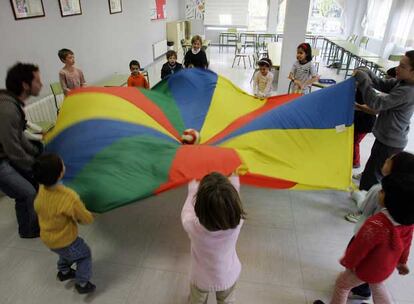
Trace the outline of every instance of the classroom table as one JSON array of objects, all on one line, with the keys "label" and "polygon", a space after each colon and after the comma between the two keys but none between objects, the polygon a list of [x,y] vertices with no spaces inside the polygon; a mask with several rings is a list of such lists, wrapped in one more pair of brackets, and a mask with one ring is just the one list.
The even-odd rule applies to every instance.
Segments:
[{"label": "classroom table", "polygon": [[112,87],[123,86],[127,85],[127,81],[130,74],[115,74],[113,75],[108,77],[92,85],[95,85],[93,86]]},{"label": "classroom table", "polygon": [[371,66],[374,71],[374,72],[378,72],[382,75],[386,75],[386,72],[390,69],[398,66],[400,62],[396,61],[393,61],[382,58],[378,58],[362,57],[362,60],[366,63]]},{"label": "classroom table", "polygon": [[221,32],[219,35],[219,52],[221,52],[221,50],[225,45],[228,49],[229,46],[236,46],[237,42],[239,42],[239,34],[236,32]]},{"label": "classroom table", "polygon": [[[359,61],[363,58],[381,58],[378,54],[368,51],[348,41],[340,39],[331,39],[327,38],[326,40],[331,44],[328,57],[328,64],[331,59],[331,52],[333,51],[334,53],[332,57],[332,61],[336,63],[336,61],[340,63],[337,68],[337,75],[341,70],[345,70],[345,74],[344,78],[348,77],[348,73],[352,59]],[[347,59],[345,63],[344,62],[345,55],[347,55]],[[345,65],[345,69],[342,69],[342,65]],[[340,57],[337,56],[340,54]]]}]

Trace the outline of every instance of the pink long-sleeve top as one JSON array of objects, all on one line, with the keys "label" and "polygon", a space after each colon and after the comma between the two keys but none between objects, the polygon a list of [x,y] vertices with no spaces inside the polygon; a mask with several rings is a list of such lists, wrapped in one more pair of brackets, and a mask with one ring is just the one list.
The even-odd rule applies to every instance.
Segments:
[{"label": "pink long-sleeve top", "polygon": [[[181,215],[182,224],[191,241],[191,258],[190,281],[201,290],[212,291],[223,291],[233,286],[239,277],[241,270],[241,264],[236,252],[236,244],[243,222],[242,218],[237,228],[217,231],[209,231],[200,223],[194,209],[195,195],[198,189],[199,182],[194,180],[188,184],[188,194]],[[229,179],[239,193],[240,185],[238,176],[233,176]]]}]

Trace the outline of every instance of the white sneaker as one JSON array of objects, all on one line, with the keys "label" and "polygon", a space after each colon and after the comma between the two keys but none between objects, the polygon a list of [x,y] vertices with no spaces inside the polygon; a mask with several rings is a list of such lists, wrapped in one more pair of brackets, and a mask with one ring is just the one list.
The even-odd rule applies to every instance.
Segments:
[{"label": "white sneaker", "polygon": [[354,213],[350,213],[346,215],[345,214],[345,219],[350,222],[355,223],[357,223],[359,220],[362,214],[361,212],[356,212]]},{"label": "white sneaker", "polygon": [[362,190],[363,191],[356,190],[351,192],[351,198],[356,204],[359,209],[362,203],[365,199],[367,192],[368,191]]},{"label": "white sneaker", "polygon": [[352,178],[356,180],[360,180],[362,175],[362,171],[361,173],[354,174],[353,173]]}]

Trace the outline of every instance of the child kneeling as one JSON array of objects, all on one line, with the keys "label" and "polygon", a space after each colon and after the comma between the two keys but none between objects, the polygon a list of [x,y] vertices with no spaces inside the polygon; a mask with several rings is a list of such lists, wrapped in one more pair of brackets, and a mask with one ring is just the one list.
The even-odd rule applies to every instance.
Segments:
[{"label": "child kneeling", "polygon": [[[59,183],[65,172],[65,167],[62,159],[58,156],[54,154],[44,154],[37,159],[33,167],[33,171],[35,178],[41,185],[34,204],[35,210],[38,216],[40,228],[40,238],[51,250],[59,255],[59,259],[57,265],[58,270],[57,277],[60,281],[64,281],[75,278],[75,287],[80,294],[88,293],[94,291],[96,286],[89,281],[91,276],[92,271],[91,250],[82,238],[78,237],[78,231],[77,222],[84,224],[89,224],[93,222],[93,216],[85,207],[77,194],[72,190]],[[76,271],[70,266],[76,262]]]},{"label": "child kneeling", "polygon": [[193,181],[188,184],[188,195],[181,213],[182,224],[191,241],[191,268],[190,272],[191,288],[190,300],[191,304],[201,303],[207,303],[209,291],[215,292],[218,304],[234,303],[235,286],[241,271],[241,264],[236,252],[236,244],[245,216],[239,196],[239,178],[235,176],[228,178],[217,172],[213,172],[203,178],[201,182]]}]

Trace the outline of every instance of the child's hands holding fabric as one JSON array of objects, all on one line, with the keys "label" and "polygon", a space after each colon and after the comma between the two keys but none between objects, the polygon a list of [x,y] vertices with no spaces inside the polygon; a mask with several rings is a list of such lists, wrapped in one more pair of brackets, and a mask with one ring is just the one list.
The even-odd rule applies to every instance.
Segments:
[{"label": "child's hands holding fabric", "polygon": [[300,90],[303,90],[303,86],[302,82],[298,80],[294,80],[294,84],[297,85]]},{"label": "child's hands holding fabric", "polygon": [[407,275],[409,273],[409,269],[407,265],[405,264],[398,264],[396,268],[397,268],[399,274],[402,275]]}]

